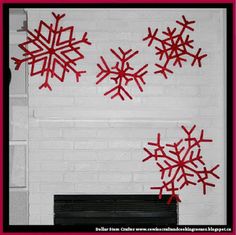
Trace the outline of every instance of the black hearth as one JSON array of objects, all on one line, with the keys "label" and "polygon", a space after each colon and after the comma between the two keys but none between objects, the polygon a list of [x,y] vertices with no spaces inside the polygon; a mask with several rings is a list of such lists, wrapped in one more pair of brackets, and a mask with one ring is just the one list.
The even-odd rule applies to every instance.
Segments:
[{"label": "black hearth", "polygon": [[167,202],[169,195],[164,195],[160,201],[156,195],[54,195],[54,225],[70,225],[95,227],[104,226],[114,226],[118,227],[125,226],[143,226],[147,227],[154,226],[172,226],[177,225],[178,216],[177,209],[177,203],[172,202],[169,206]]}]

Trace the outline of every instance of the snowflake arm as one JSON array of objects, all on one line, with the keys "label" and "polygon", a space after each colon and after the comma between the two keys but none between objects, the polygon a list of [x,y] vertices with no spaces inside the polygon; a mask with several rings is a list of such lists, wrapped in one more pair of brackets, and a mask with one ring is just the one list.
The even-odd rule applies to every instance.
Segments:
[{"label": "snowflake arm", "polygon": [[195,23],[195,21],[188,21],[184,15],[182,15],[182,18],[183,22],[177,20],[176,23],[182,26],[182,29],[180,33],[182,35],[186,29],[191,30],[189,31],[194,31],[194,30],[190,25]]},{"label": "snowflake arm", "polygon": [[190,167],[186,167],[190,170],[196,174],[198,178],[197,183],[202,183],[203,191],[203,193],[205,196],[207,187],[215,187],[215,184],[208,182],[207,179],[209,179],[209,176],[212,176],[217,179],[221,179],[220,178],[215,172],[215,171],[220,165],[218,164],[211,169],[212,170],[207,170],[207,169],[205,166],[202,171],[198,171]]},{"label": "snowflake arm", "polygon": [[97,80],[96,84],[98,84],[102,82],[106,77],[112,74],[118,75],[118,73],[110,70],[110,69],[104,58],[102,56],[100,57],[104,67],[101,66],[103,65],[97,64],[97,65],[100,70],[100,71],[97,75],[96,77],[100,79],[98,80]]},{"label": "snowflake arm", "polygon": [[159,38],[156,37],[158,30],[159,29],[155,29],[155,30],[152,34],[152,31],[150,27],[148,27],[148,34],[144,39],[143,37],[143,41],[149,40],[148,45],[148,47],[150,47],[154,41],[160,41]]},{"label": "snowflake arm", "polygon": [[167,204],[170,204],[174,199],[177,202],[181,202],[181,201],[179,197],[176,193],[178,190],[178,188],[176,188],[174,182],[170,181],[166,183],[164,180],[162,186],[158,187],[151,187],[152,190],[159,190],[159,199],[162,199],[163,191],[170,192],[171,192],[171,195],[167,201]]}]

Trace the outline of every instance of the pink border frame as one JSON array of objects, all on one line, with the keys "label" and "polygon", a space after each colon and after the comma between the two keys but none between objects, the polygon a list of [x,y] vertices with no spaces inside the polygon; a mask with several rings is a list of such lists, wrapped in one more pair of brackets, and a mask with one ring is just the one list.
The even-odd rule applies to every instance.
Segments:
[{"label": "pink border frame", "polygon": [[[1,92],[0,101],[1,110],[0,121],[0,129],[3,130],[3,93],[3,56],[3,23],[4,25],[2,12],[3,8],[3,3],[91,3],[91,5],[94,3],[204,3],[232,3],[233,5],[233,103],[233,120],[236,120],[236,109],[235,105],[236,99],[236,76],[235,78],[236,63],[235,59],[236,53],[236,33],[236,20],[235,16],[236,12],[236,0],[145,0],[107,0],[72,0],[68,1],[64,0],[50,0],[50,2],[47,0],[35,0],[37,1],[29,0],[0,0],[0,16],[1,20],[0,29],[0,72],[1,70],[0,79],[0,94]],[[235,228],[236,217],[235,219],[236,204],[235,206],[236,189],[235,184],[236,172],[234,171],[236,168],[236,159],[235,161],[236,153],[236,142],[235,138],[236,130],[236,125],[234,121],[233,124],[233,180],[233,230],[232,232],[226,232],[219,233],[223,235],[227,235],[236,234]],[[5,232],[3,232],[3,224],[2,226],[3,218],[3,182],[1,179],[0,184],[0,230],[0,234],[8,234]],[[0,178],[3,179],[3,132],[1,132],[0,137],[0,143],[1,141],[0,150]],[[96,232],[86,233],[80,232],[70,232],[69,234],[96,234]],[[37,232],[37,234],[55,234],[58,232]],[[170,235],[175,232],[166,232],[161,234]],[[141,235],[144,234],[149,234],[151,235],[159,233],[137,233]],[[121,233],[99,233],[100,234],[123,234]],[[197,232],[193,234],[197,234],[202,235],[207,234],[211,233],[197,233]],[[62,232],[58,234],[64,235],[68,234],[67,232]],[[29,232],[28,235],[34,234],[34,232]],[[192,234],[191,232],[187,232],[183,234]],[[25,234],[19,232],[13,234]],[[126,233],[124,234],[136,234],[134,233]]]}]

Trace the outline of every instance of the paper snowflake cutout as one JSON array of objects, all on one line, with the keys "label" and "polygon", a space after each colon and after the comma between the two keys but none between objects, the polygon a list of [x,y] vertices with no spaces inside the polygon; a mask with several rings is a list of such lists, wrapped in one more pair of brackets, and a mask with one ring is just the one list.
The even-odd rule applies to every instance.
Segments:
[{"label": "paper snowflake cutout", "polygon": [[157,37],[158,29],[153,32],[149,26],[148,29],[148,35],[142,41],[148,41],[148,47],[151,47],[154,42],[158,45],[154,48],[156,49],[156,54],[159,58],[160,61],[164,61],[163,65],[157,63],[154,65],[158,67],[158,70],[153,73],[161,73],[166,80],[168,77],[168,73],[174,73],[170,68],[170,64],[173,63],[173,66],[177,66],[182,67],[182,63],[187,61],[188,57],[192,58],[191,66],[193,66],[197,63],[200,68],[202,59],[208,55],[206,54],[200,55],[202,49],[200,47],[196,53],[192,52],[193,47],[192,45],[193,41],[188,34],[186,36],[186,30],[193,31],[195,30],[190,26],[196,22],[194,21],[190,21],[186,20],[185,16],[182,16],[182,22],[177,20],[176,23],[181,26],[179,33],[176,28],[171,29],[170,27],[167,27],[167,30],[162,32],[165,37],[161,39]]},{"label": "paper snowflake cutout", "polygon": [[140,91],[143,92],[142,84],[143,85],[145,85],[144,76],[147,72],[145,69],[147,68],[148,64],[147,64],[143,66],[135,72],[134,73],[134,68],[130,66],[129,60],[138,54],[140,52],[136,51],[132,52],[132,49],[126,51],[122,50],[119,46],[119,52],[114,51],[116,50],[110,49],[111,52],[116,58],[118,60],[114,66],[109,67],[105,59],[101,56],[102,66],[101,64],[97,64],[97,65],[100,70],[101,71],[97,74],[97,78],[99,78],[96,83],[97,84],[101,83],[104,79],[109,78],[115,83],[114,87],[108,91],[104,93],[105,96],[110,94],[113,93],[111,97],[111,99],[118,97],[122,100],[125,100],[125,96],[129,98],[130,99],[132,99],[132,97],[129,93],[126,88],[131,82],[134,82]]},{"label": "paper snowflake cutout", "polygon": [[87,72],[83,70],[77,70],[76,67],[78,61],[84,59],[84,55],[81,53],[80,48],[83,44],[87,45],[91,45],[87,37],[87,32],[85,32],[80,40],[76,40],[73,36],[74,31],[74,27],[70,26],[66,27],[60,26],[60,21],[66,14],[55,14],[53,11],[52,14],[55,19],[55,24],[48,24],[41,20],[39,24],[38,28],[33,31],[27,30],[28,35],[27,41],[18,45],[25,52],[23,53],[24,59],[19,59],[14,57],[10,58],[15,61],[16,66],[15,69],[18,70],[23,62],[27,62],[31,66],[30,75],[33,76],[40,74],[40,75],[45,77],[45,81],[38,89],[47,88],[52,90],[48,79],[56,77],[59,81],[63,82],[65,78],[65,74],[68,72],[73,72],[75,75],[77,83],[81,75],[81,74]]},{"label": "paper snowflake cutout", "polygon": [[219,167],[219,163],[211,169],[207,169],[205,166],[205,163],[201,154],[201,144],[203,143],[212,142],[212,140],[204,138],[204,130],[201,130],[199,138],[193,135],[196,125],[195,125],[189,130],[182,125],[182,128],[186,137],[172,144],[166,144],[165,146],[161,144],[161,138],[160,133],[157,134],[157,143],[149,142],[148,145],[154,147],[152,151],[146,148],[143,150],[149,155],[142,161],[144,162],[153,159],[158,167],[161,174],[162,185],[155,187],[151,187],[151,189],[159,191],[159,199],[161,199],[164,191],[171,194],[167,202],[169,205],[173,199],[179,202],[181,201],[179,195],[176,193],[183,188],[190,185],[194,185],[201,184],[202,186],[203,194],[206,194],[207,187],[215,187],[215,184],[209,182],[211,177],[219,179],[219,177],[214,171]]}]

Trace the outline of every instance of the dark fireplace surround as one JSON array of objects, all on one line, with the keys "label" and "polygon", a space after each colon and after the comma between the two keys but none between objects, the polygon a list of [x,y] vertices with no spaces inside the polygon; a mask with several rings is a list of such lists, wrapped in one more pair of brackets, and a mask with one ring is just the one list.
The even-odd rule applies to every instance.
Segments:
[{"label": "dark fireplace surround", "polygon": [[87,227],[86,226],[92,227],[109,226],[121,227],[128,226],[138,227],[142,226],[144,227],[169,226],[176,226],[178,222],[178,206],[177,202],[173,202],[168,206],[167,201],[170,195],[163,195],[161,200],[155,195],[54,195],[54,225]]}]

